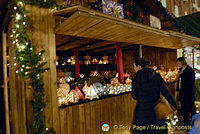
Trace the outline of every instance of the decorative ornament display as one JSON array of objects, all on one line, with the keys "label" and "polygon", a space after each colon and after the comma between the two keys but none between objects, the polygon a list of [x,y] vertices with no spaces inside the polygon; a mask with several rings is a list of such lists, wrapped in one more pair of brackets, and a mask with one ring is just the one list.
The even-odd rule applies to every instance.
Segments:
[{"label": "decorative ornament display", "polygon": [[85,98],[88,99],[92,100],[96,98],[100,98],[99,97],[96,92],[93,86],[91,85],[88,89],[87,94],[86,92]]},{"label": "decorative ornament display", "polygon": [[123,8],[123,4],[118,3],[110,0],[102,0],[103,12],[103,13],[113,16],[118,17],[123,19],[124,17]]},{"label": "decorative ornament display", "polygon": [[80,90],[78,86],[76,86],[75,89],[76,93],[77,92],[79,99],[80,100],[84,100],[85,98],[85,97],[81,91]]},{"label": "decorative ornament display", "polygon": [[73,88],[67,96],[67,100],[70,102],[68,103],[77,103],[79,99],[79,97],[77,93]]}]

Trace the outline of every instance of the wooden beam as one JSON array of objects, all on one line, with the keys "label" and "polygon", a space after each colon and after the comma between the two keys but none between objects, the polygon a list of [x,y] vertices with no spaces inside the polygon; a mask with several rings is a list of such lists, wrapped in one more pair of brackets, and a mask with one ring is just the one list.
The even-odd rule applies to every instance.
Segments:
[{"label": "wooden beam", "polygon": [[66,42],[62,44],[56,46],[56,48],[59,48],[68,44],[74,42],[83,38],[84,37],[76,37],[76,38],[69,40]]},{"label": "wooden beam", "polygon": [[80,48],[78,49],[85,47],[90,46],[94,44],[101,43],[99,42],[104,42],[104,40],[95,40],[95,41],[85,44],[81,46],[75,48]]},{"label": "wooden beam", "polygon": [[3,48],[3,68],[4,72],[3,70],[4,82],[4,100],[5,110],[5,114],[6,130],[6,134],[10,134],[10,130],[9,117],[9,108],[8,93],[8,88],[7,81],[8,83],[7,72],[7,52],[6,47],[7,41],[6,32],[5,34],[3,30],[2,35],[2,39],[3,43],[2,41],[3,46],[2,44]]}]

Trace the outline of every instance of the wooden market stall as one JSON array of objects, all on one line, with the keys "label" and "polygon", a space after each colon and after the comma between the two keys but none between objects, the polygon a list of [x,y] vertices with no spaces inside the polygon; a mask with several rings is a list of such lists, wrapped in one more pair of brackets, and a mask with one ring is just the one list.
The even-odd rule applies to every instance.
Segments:
[{"label": "wooden market stall", "polygon": [[[47,62],[46,66],[51,69],[42,76],[45,83],[45,99],[46,105],[44,113],[45,115],[45,123],[48,128],[54,127],[57,134],[94,134],[102,132],[101,126],[105,123],[109,124],[112,128],[113,125],[125,125],[120,129],[115,129],[111,128],[109,132],[113,134],[118,133],[123,133],[128,134],[129,130],[125,127],[131,125],[136,101],[131,98],[130,92],[102,99],[61,107],[58,106],[57,89],[56,53],[56,51],[63,50],[65,51],[78,48],[82,51],[89,50],[95,52],[111,49],[114,49],[116,44],[122,48],[125,47],[137,46],[136,44],[144,45],[143,50],[143,56],[151,61],[155,61],[154,57],[157,57],[158,64],[166,65],[169,67],[175,65],[176,53],[176,49],[195,44],[200,42],[200,39],[180,33],[169,31],[164,31],[130,21],[121,19],[103,14],[80,6],[72,7],[58,11],[40,8],[35,6],[26,6],[30,11],[30,16],[32,20],[32,25],[29,31],[34,43],[38,49],[46,49],[45,56]],[[12,31],[10,30],[7,32],[8,38],[8,45],[9,49],[10,63],[9,76],[11,114],[12,120],[11,124],[13,134],[22,134],[31,133],[30,125],[32,120],[32,109],[30,105],[30,101],[33,97],[33,91],[30,87],[28,81],[23,81],[21,77],[17,77],[13,66],[14,50],[10,36]],[[124,57],[124,68],[134,71],[131,65],[133,52],[129,51],[122,53],[127,57]],[[11,23],[10,28],[11,29],[12,23]],[[91,46],[88,49],[87,46]]]}]

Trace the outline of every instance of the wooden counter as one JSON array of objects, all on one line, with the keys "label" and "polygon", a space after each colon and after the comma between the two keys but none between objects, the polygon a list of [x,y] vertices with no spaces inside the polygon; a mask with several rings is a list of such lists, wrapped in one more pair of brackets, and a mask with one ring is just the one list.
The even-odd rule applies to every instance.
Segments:
[{"label": "wooden counter", "polygon": [[101,130],[102,124],[106,123],[110,125],[110,128],[109,133],[112,134],[129,134],[129,130],[125,129],[114,129],[113,127],[114,125],[118,125],[131,126],[132,120],[133,120],[134,110],[136,105],[136,101],[131,97],[131,93],[123,95],[122,95],[115,97],[94,101],[87,103],[72,106],[63,108],[60,108],[60,117],[61,133],[64,134],[96,134],[103,133],[102,128]]}]

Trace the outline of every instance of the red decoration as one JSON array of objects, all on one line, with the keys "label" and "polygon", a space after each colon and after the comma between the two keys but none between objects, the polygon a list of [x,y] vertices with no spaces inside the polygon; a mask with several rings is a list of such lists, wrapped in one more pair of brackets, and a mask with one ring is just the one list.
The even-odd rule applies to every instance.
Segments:
[{"label": "red decoration", "polygon": [[117,64],[118,78],[121,83],[124,83],[124,77],[123,66],[122,51],[122,50],[119,43],[116,43],[116,47],[117,59]]},{"label": "red decoration", "polygon": [[129,12],[127,12],[128,17],[129,16]]},{"label": "red decoration", "polygon": [[131,0],[131,5],[133,5],[133,1]]},{"label": "red decoration", "polygon": [[142,13],[140,13],[140,17],[143,18],[144,17]]},{"label": "red decoration", "polygon": [[85,99],[85,97],[78,87],[77,85],[75,88],[75,90],[77,93],[79,97],[79,99],[83,99],[81,100]]},{"label": "red decoration", "polygon": [[79,58],[78,49],[76,49],[74,50],[75,60],[75,77],[78,78],[79,78]]}]

